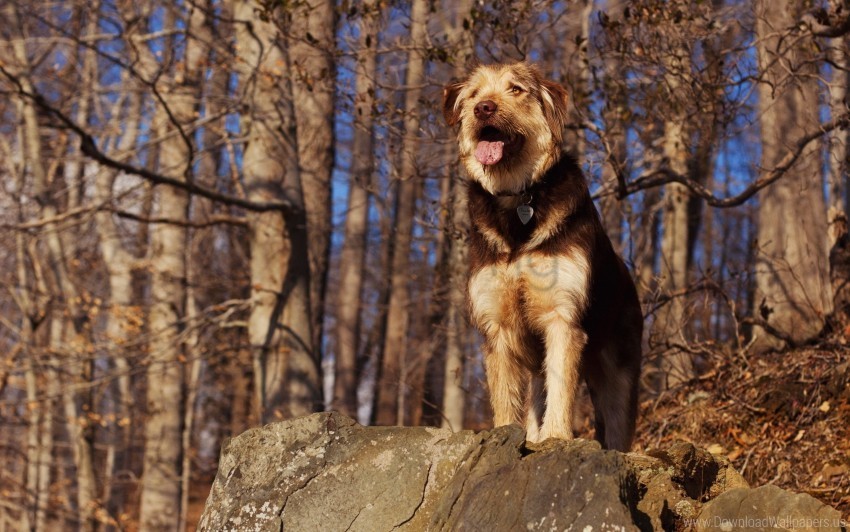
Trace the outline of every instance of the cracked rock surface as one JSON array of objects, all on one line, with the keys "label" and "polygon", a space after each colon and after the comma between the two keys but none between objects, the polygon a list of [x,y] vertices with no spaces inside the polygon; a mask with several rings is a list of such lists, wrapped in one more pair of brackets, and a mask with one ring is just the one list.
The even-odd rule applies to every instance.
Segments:
[{"label": "cracked rock surface", "polygon": [[[581,440],[526,443],[524,431],[515,426],[479,432],[460,432],[424,427],[364,427],[338,413],[321,413],[249,430],[225,444],[215,480],[198,527],[203,531],[311,531],[468,530],[472,531],[559,530],[681,530],[691,528],[697,516],[704,521],[712,516],[712,499],[724,504],[714,506],[726,517],[736,497],[750,502],[756,494],[727,462],[684,442],[647,455],[600,450],[598,443]],[[832,509],[822,505],[804,510],[818,516]],[[794,495],[777,489],[770,497],[780,498]]]},{"label": "cracked rock surface", "polygon": [[362,427],[349,418],[335,413],[322,413],[249,430],[228,442],[223,449],[218,472],[198,528],[209,531],[352,530],[372,531],[396,529],[421,530],[425,528],[442,491],[452,478],[460,463],[481,445],[481,436],[469,431],[454,434],[450,431],[431,428]]}]

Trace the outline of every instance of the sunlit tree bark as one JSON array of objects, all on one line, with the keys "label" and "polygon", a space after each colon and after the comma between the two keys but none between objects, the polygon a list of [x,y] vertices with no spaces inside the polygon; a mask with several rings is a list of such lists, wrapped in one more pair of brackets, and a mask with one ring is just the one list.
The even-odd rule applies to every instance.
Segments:
[{"label": "sunlit tree bark", "polygon": [[[187,344],[184,332],[187,309],[187,264],[188,234],[186,226],[180,224],[189,219],[190,197],[186,191],[170,186],[158,186],[154,215],[176,222],[155,224],[151,232],[150,250],[152,271],[151,282],[149,365],[147,371],[147,420],[145,428],[144,472],[140,508],[140,527],[145,530],[178,530],[181,526],[183,427],[186,406],[184,383]],[[160,146],[159,166],[161,173],[182,181],[194,181],[192,164],[196,146],[192,138],[193,126],[201,94],[202,73],[201,66],[207,51],[200,40],[188,38],[185,42],[182,59],[166,86],[168,112],[161,106],[157,108],[153,127],[163,141]],[[189,14],[184,35],[197,35],[203,20]]]},{"label": "sunlit tree bark", "polygon": [[[310,413],[322,407],[322,393],[319,368],[314,356],[310,312],[308,248],[304,204],[299,172],[296,127],[289,83],[289,59],[275,25],[259,17],[254,2],[235,0],[233,4],[236,43],[240,61],[240,82],[245,104],[242,120],[243,133],[247,139],[243,157],[243,176],[247,198],[258,201],[285,200],[291,207],[285,212],[263,212],[249,214],[251,262],[252,306],[248,324],[248,333],[254,357],[256,401],[260,419],[267,420]],[[268,16],[278,16],[274,10]]]},{"label": "sunlit tree bark", "polygon": [[289,44],[288,51],[291,63],[292,97],[298,140],[299,170],[306,213],[310,276],[310,308],[312,319],[314,357],[320,357],[323,342],[325,295],[330,247],[332,170],[334,165],[334,91],[336,84],[335,55],[335,19],[334,2],[327,0],[307,0],[294,3],[291,12],[291,22],[286,25]]},{"label": "sunlit tree bark", "polygon": [[[829,134],[828,155],[828,204],[830,280],[833,292],[833,313],[830,320],[832,328],[846,335],[850,332],[846,330],[850,323],[850,235],[848,231],[848,208],[850,208],[850,187],[847,182],[850,171],[850,128],[840,128]],[[848,97],[850,85],[850,37],[843,35],[828,39],[830,58],[833,66],[831,78],[828,85],[830,111],[833,118],[850,111],[850,101]],[[843,11],[840,1],[832,1],[832,7],[837,12]]]},{"label": "sunlit tree bark", "polygon": [[[782,179],[759,192],[758,232],[756,246],[756,289],[753,313],[782,335],[795,342],[810,338],[819,332],[830,309],[830,288],[828,278],[826,210],[824,201],[820,151],[816,143],[809,143]],[[790,38],[789,32],[801,19],[803,4],[789,0],[773,1],[759,0],[754,4],[759,68],[762,78],[758,86],[762,154],[760,167],[766,171],[775,168],[798,139],[818,129],[818,83],[813,44],[810,37],[799,35]],[[755,327],[755,349],[780,347],[784,342],[760,327]]]},{"label": "sunlit tree bark", "polygon": [[[469,228],[469,220],[464,182],[459,175],[460,168],[455,145],[451,143],[449,154],[453,170],[449,171],[450,186],[447,199],[450,205],[450,216],[447,234],[448,242],[447,273],[447,302],[444,322],[446,348],[442,396],[442,417],[441,426],[457,430],[463,429],[466,405],[465,372],[466,344],[469,328],[464,312],[466,301],[466,287],[468,276],[468,265],[466,244]],[[473,60],[474,49],[472,15],[472,1],[457,2],[456,20],[449,37],[457,48],[457,57],[454,72],[455,78],[462,78]]]}]

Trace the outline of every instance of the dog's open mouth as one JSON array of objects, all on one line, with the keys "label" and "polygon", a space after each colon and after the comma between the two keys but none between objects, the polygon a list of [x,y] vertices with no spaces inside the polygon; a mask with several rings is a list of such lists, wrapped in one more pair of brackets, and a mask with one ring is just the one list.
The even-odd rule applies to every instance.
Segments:
[{"label": "dog's open mouth", "polygon": [[481,131],[479,135],[479,140],[474,154],[477,161],[484,165],[493,165],[502,160],[506,152],[517,146],[520,140],[519,138],[508,134],[492,126],[486,126]]}]

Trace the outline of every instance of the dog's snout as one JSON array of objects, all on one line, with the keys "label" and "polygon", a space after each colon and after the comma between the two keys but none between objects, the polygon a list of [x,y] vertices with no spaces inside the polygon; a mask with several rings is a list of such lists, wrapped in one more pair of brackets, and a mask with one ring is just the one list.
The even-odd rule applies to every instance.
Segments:
[{"label": "dog's snout", "polygon": [[496,112],[497,108],[496,103],[491,100],[483,100],[475,105],[474,110],[474,114],[477,118],[481,119],[485,119],[491,116]]}]

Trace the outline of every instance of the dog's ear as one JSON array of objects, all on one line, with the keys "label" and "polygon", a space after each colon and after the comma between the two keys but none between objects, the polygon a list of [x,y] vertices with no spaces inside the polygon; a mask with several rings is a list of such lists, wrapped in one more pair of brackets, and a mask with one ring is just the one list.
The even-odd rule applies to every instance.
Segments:
[{"label": "dog's ear", "polygon": [[542,80],[541,85],[541,96],[544,115],[551,130],[558,142],[562,139],[563,130],[567,125],[569,113],[568,102],[568,94],[565,88],[561,84],[548,80]]},{"label": "dog's ear", "polygon": [[461,82],[448,85],[443,89],[443,114],[446,121],[449,126],[454,126],[460,119],[457,99],[461,90],[464,88],[465,84]]}]

